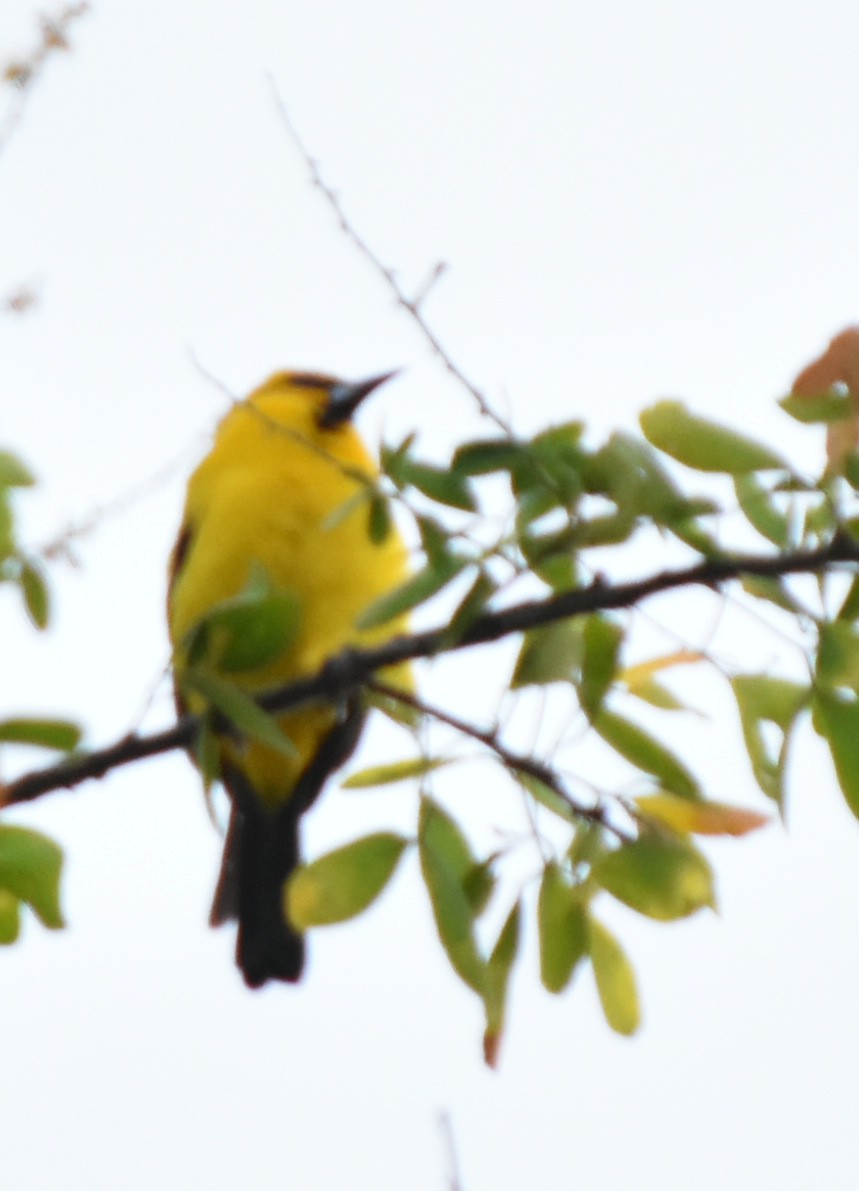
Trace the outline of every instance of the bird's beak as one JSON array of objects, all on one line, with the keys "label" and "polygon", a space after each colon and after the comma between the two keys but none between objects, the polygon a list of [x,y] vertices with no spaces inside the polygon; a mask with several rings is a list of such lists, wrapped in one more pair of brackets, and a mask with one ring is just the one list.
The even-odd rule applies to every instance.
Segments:
[{"label": "bird's beak", "polygon": [[399,370],[394,370],[365,380],[353,383],[337,383],[330,388],[328,403],[320,419],[320,426],[325,429],[335,428],[350,420],[358,407],[368,395],[381,385],[398,374]]}]

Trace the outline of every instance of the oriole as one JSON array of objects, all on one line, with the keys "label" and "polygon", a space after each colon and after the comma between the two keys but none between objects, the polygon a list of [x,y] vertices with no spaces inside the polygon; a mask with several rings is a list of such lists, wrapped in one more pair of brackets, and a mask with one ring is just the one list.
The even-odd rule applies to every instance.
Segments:
[{"label": "oriole", "polygon": [[[263,567],[276,588],[295,594],[299,605],[298,632],[284,653],[269,664],[229,676],[252,694],[315,672],[347,645],[371,645],[404,629],[403,618],[371,631],[358,630],[356,620],[372,601],[405,580],[408,554],[395,529],[380,541],[370,539],[367,503],[354,499],[379,472],[350,419],[362,401],[393,373],[350,385],[317,373],[280,372],[233,407],[220,424],[212,449],[189,480],[182,527],[172,555],[168,607],[178,706],[200,710],[195,697],[183,696],[181,689],[190,633],[215,606],[243,590],[255,568]],[[284,917],[284,883],[299,860],[299,819],[315,800],[330,773],[343,764],[355,748],[366,712],[355,701],[346,707],[310,706],[279,716],[277,721],[295,749],[289,756],[257,741],[238,741],[227,734],[219,738],[220,777],[231,799],[230,819],[210,919],[212,926],[238,918],[236,960],[247,984],[255,989],[269,980],[298,981],[304,966],[304,942]],[[411,684],[407,667],[390,676],[402,686]]]}]

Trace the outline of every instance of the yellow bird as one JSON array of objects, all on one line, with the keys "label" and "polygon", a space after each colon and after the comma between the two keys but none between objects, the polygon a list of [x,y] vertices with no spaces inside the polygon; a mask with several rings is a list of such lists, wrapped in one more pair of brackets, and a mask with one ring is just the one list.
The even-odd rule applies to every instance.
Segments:
[{"label": "yellow bird", "polygon": [[[219,605],[242,592],[262,567],[276,589],[298,597],[298,630],[284,652],[268,663],[227,676],[253,694],[313,673],[347,646],[374,644],[405,629],[405,617],[370,631],[355,627],[359,616],[374,600],[400,584],[407,576],[407,551],[395,529],[380,542],[370,539],[368,503],[355,499],[379,471],[350,420],[361,402],[393,373],[352,384],[316,373],[280,372],[232,408],[219,426],[213,447],[189,480],[182,528],[172,555],[168,607],[178,707],[202,711],[202,699],[181,693],[194,628]],[[236,959],[248,986],[256,988],[271,979],[295,982],[305,964],[303,939],[284,918],[284,881],[299,862],[299,819],[317,797],[328,776],[345,762],[356,746],[366,711],[355,701],[340,708],[317,704],[280,715],[277,722],[293,746],[291,752],[225,735],[219,740],[220,777],[231,799],[230,820],[210,919],[212,926],[238,918]],[[412,684],[408,667],[400,667],[387,678],[406,688]]]}]

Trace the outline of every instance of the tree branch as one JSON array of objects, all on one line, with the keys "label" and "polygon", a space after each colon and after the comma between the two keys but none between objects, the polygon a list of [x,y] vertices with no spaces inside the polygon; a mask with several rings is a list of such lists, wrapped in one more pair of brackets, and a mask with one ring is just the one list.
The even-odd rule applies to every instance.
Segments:
[{"label": "tree branch", "polygon": [[[480,615],[456,642],[450,640],[448,626],[396,638],[372,649],[348,650],[332,659],[316,674],[262,694],[258,701],[268,712],[282,712],[308,703],[341,699],[346,692],[360,687],[377,671],[403,662],[488,643],[570,617],[621,608],[629,608],[652,596],[689,586],[702,586],[714,589],[745,576],[778,577],[801,573],[817,573],[845,565],[859,566],[859,543],[845,534],[838,534],[827,544],[815,550],[779,555],[740,555],[708,559],[682,569],[668,570],[634,581],[610,585],[599,579],[588,586]],[[124,764],[191,745],[200,724],[199,717],[187,716],[167,730],[144,737],[133,734],[104,749],[66,759],[53,766],[26,774],[0,787],[0,807],[29,801],[53,790],[75,787],[89,778],[99,778]]]}]

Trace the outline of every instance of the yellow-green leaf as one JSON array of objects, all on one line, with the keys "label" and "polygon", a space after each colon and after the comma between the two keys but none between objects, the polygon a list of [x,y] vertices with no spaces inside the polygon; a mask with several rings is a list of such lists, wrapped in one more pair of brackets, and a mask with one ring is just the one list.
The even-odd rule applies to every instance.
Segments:
[{"label": "yellow-green leaf", "polygon": [[640,1010],[634,970],[615,936],[597,919],[590,917],[588,921],[588,942],[598,994],[608,1024],[616,1032],[628,1036],[636,1032],[640,1023]]},{"label": "yellow-green leaf", "polygon": [[854,576],[842,603],[837,615],[838,619],[852,621],[859,618],[859,576]]},{"label": "yellow-green leaf", "polygon": [[524,790],[528,792],[539,804],[568,822],[575,822],[575,815],[569,801],[565,800],[557,791],[530,773],[521,770],[511,769],[510,773]]},{"label": "yellow-green leaf", "polygon": [[671,792],[687,798],[700,798],[699,785],[693,775],[674,754],[638,725],[604,708],[593,720],[593,725],[600,736],[631,764],[654,777]]},{"label": "yellow-green leaf", "polygon": [[61,849],[50,838],[32,830],[10,825],[0,825],[0,889],[30,906],[45,925],[54,930],[64,926],[59,895],[59,887],[63,858]]},{"label": "yellow-green leaf", "polygon": [[853,416],[854,412],[852,395],[848,393],[829,393],[809,397],[791,394],[779,399],[778,403],[785,412],[797,421],[804,424],[837,422]]},{"label": "yellow-green leaf", "polygon": [[392,531],[393,525],[389,501],[384,495],[378,492],[373,492],[369,503],[368,526],[369,539],[375,544],[379,545],[385,542]]},{"label": "yellow-green leaf", "polygon": [[35,482],[35,478],[29,470],[16,455],[4,450],[0,450],[0,487],[32,486]]},{"label": "yellow-green leaf", "polygon": [[840,787],[847,803],[854,814],[859,818],[859,699],[844,697],[831,690],[820,689],[815,692],[813,700],[813,722],[816,729],[828,742]]},{"label": "yellow-green leaf", "polygon": [[745,473],[734,477],[735,489],[739,505],[751,525],[766,539],[783,548],[788,544],[790,536],[790,524],[787,515],[779,509],[773,500],[771,491],[761,482],[755,473]]},{"label": "yellow-green leaf", "polygon": [[543,985],[552,993],[559,993],[567,986],[578,963],[587,953],[587,917],[582,890],[571,884],[557,864],[551,861],[544,870],[538,902],[538,918],[540,953],[540,974]]},{"label": "yellow-green leaf", "polygon": [[771,603],[792,615],[802,614],[804,610],[782,581],[770,576],[762,576],[744,575],[740,581],[743,590],[755,598]]},{"label": "yellow-green leaf", "polygon": [[579,619],[568,619],[525,632],[511,682],[511,688],[516,689],[529,685],[542,685],[559,681],[569,681],[579,671],[584,653],[583,627]]},{"label": "yellow-green leaf", "polygon": [[340,785],[346,789],[359,789],[391,784],[423,776],[449,763],[446,759],[440,758],[420,757],[367,768],[349,775]]},{"label": "yellow-green leaf", "polygon": [[593,878],[608,892],[634,910],[660,921],[671,921],[691,915],[703,907],[715,905],[712,870],[706,859],[689,840],[648,831],[634,841],[624,844],[600,858],[593,867]]},{"label": "yellow-green leaf", "polygon": [[679,650],[624,668],[617,677],[626,687],[630,694],[660,709],[673,711],[690,709],[667,688],[656,680],[654,675],[660,671],[682,665],[699,663],[705,657],[699,651]]},{"label": "yellow-green leaf", "polygon": [[452,469],[460,475],[469,476],[484,475],[502,471],[512,471],[528,451],[528,446],[509,439],[499,439],[477,440],[463,444],[455,452],[452,463]]},{"label": "yellow-green leaf", "polygon": [[693,414],[679,401],[663,400],[643,411],[639,420],[645,436],[652,445],[690,468],[705,472],[721,472],[735,475],[758,470],[781,469],[787,470],[788,466],[782,458],[767,447],[716,423]]},{"label": "yellow-green leaf", "polygon": [[[739,711],[744,740],[756,780],[765,794],[781,806],[788,747],[792,729],[800,712],[809,702],[809,689],[805,685],[763,675],[742,675],[733,679],[731,683]],[[777,740],[773,741],[773,725],[776,730]]]},{"label": "yellow-green leaf", "polygon": [[859,626],[852,622],[842,619],[820,625],[816,670],[817,684],[828,687],[848,687],[854,690],[859,690]]},{"label": "yellow-green leaf", "polygon": [[39,629],[46,629],[50,614],[50,599],[46,581],[40,567],[30,559],[22,564],[19,581],[28,615],[35,626]]},{"label": "yellow-green leaf", "polygon": [[236,596],[220,602],[192,629],[185,647],[191,664],[204,663],[207,668],[229,674],[263,666],[282,656],[295,639],[301,620],[300,602],[294,593],[276,589],[262,567],[256,567],[246,587]]},{"label": "yellow-green leaf", "polygon": [[590,718],[597,714],[617,672],[619,652],[624,635],[621,626],[604,615],[590,615],[585,621],[583,638],[584,650],[579,687],[579,696],[583,708]]},{"label": "yellow-green leaf", "polygon": [[398,462],[395,473],[388,469],[394,479],[401,484],[410,484],[431,499],[437,502],[466,511],[476,511],[476,501],[467,479],[460,471],[437,467],[418,462],[407,456],[402,456]]},{"label": "yellow-green leaf", "polygon": [[242,689],[214,675],[199,669],[184,671],[181,678],[183,689],[195,691],[245,735],[289,757],[296,757],[296,748],[281,728],[276,719],[260,707],[258,703]]},{"label": "yellow-green leaf", "polygon": [[634,800],[640,810],[647,818],[682,834],[721,835],[741,836],[767,825],[772,821],[769,817],[758,812],[714,801],[693,801],[666,793],[639,796]]},{"label": "yellow-green leaf", "polygon": [[20,900],[5,889],[0,888],[0,945],[10,945],[18,939],[20,932]]},{"label": "yellow-green leaf", "polygon": [[14,743],[64,751],[71,751],[77,747],[81,738],[81,730],[77,725],[65,720],[18,717],[0,721],[0,742]]},{"label": "yellow-green leaf", "polygon": [[419,844],[422,873],[430,898],[440,939],[454,969],[465,983],[482,996],[484,987],[486,964],[479,953],[474,934],[475,908],[466,886],[469,875],[477,864],[458,825],[432,800],[424,798],[421,805],[419,829]]},{"label": "yellow-green leaf", "polygon": [[496,583],[485,571],[480,570],[471,586],[451,617],[444,635],[446,644],[451,645],[459,641],[483,612],[497,589]]},{"label": "yellow-green leaf", "polygon": [[357,624],[360,629],[375,628],[402,615],[430,599],[456,578],[468,564],[466,560],[450,555],[444,555],[430,563],[400,586],[373,602],[359,617]]},{"label": "yellow-green leaf", "polygon": [[391,878],[409,841],[394,833],[382,832],[366,836],[326,854],[294,871],[287,882],[284,894],[285,912],[290,922],[299,930],[346,921],[365,911],[380,894]]},{"label": "yellow-green leaf", "polygon": [[483,992],[486,1021],[484,1037],[484,1057],[487,1065],[494,1068],[497,1064],[498,1054],[503,1031],[510,974],[519,950],[521,907],[518,901],[510,911],[486,965]]}]

